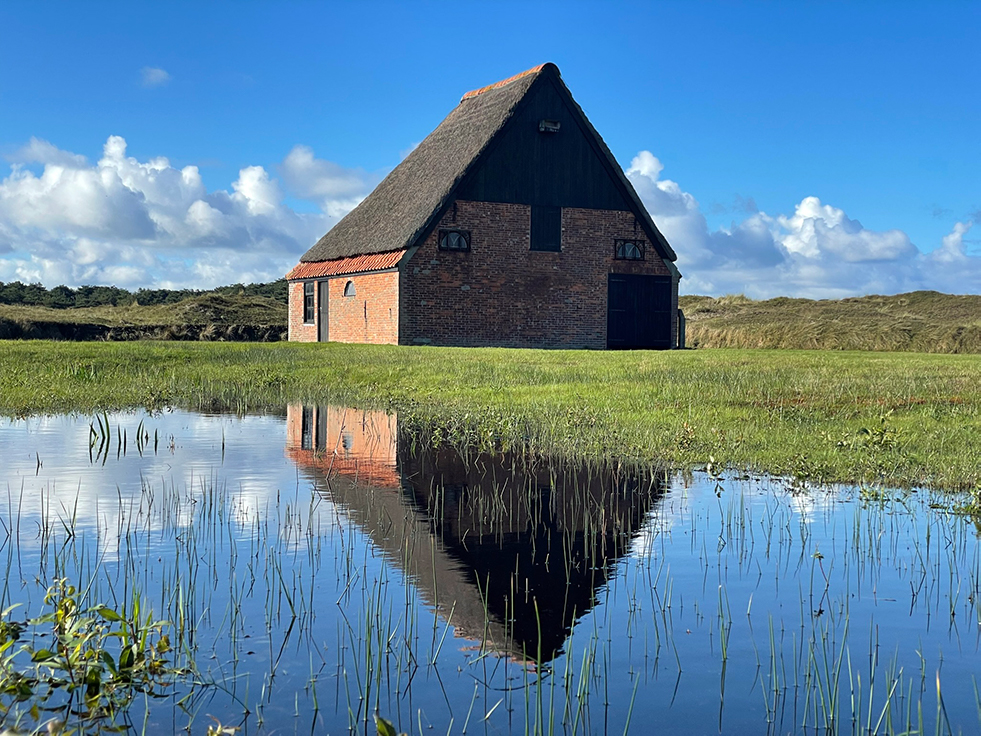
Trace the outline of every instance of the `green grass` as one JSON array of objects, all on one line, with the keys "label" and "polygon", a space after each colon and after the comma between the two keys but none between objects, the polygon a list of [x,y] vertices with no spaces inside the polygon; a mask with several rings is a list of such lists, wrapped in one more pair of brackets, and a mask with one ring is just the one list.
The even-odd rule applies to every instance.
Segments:
[{"label": "green grass", "polygon": [[956,296],[929,291],[921,291],[893,296],[873,296],[819,301],[782,297],[764,301],[754,301],[740,295],[717,298],[695,296],[681,297],[679,304],[687,318],[687,343],[689,347],[716,347],[903,351],[939,353],[981,353],[981,295]]},{"label": "green grass", "polygon": [[980,356],[812,351],[708,350],[674,352],[608,352],[396,347],[331,344],[67,343],[8,341],[0,344],[0,412],[6,415],[165,406],[246,412],[279,408],[290,401],[329,402],[398,411],[401,419],[439,440],[481,446],[526,444],[536,451],[668,463],[681,468],[713,463],[825,482],[838,481],[981,490],[981,473],[976,452],[981,432],[981,360]]}]

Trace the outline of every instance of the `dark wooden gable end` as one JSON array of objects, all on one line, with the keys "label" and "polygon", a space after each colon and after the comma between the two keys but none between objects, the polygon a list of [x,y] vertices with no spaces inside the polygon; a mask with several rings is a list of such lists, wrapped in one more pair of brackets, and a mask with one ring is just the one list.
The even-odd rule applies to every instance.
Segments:
[{"label": "dark wooden gable end", "polygon": [[[507,121],[470,165],[461,181],[450,193],[439,215],[454,199],[521,204],[545,208],[571,207],[589,209],[631,211],[650,242],[673,272],[676,255],[654,223],[611,152],[563,83],[556,65],[544,64]],[[420,241],[430,233],[429,228],[421,234]]]},{"label": "dark wooden gable end", "polygon": [[[548,206],[619,210],[630,209],[630,205],[610,175],[589,134],[580,124],[579,116],[570,109],[568,97],[554,75],[541,74],[526,94],[511,119],[477,161],[457,191],[457,196],[462,199]],[[541,131],[542,121],[559,126],[554,132]]]}]

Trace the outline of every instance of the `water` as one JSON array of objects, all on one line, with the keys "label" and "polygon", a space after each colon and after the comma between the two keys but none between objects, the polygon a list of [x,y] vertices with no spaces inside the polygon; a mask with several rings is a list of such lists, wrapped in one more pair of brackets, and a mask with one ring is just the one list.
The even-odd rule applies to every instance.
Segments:
[{"label": "water", "polygon": [[[22,604],[7,617],[21,621],[45,612],[44,593],[56,577],[66,577],[87,591],[85,601],[123,608],[135,595],[168,622],[176,661],[193,661],[198,671],[153,700],[137,699],[117,722],[148,733],[203,732],[218,723],[250,733],[374,733],[375,710],[408,733],[893,733],[913,731],[975,733],[980,724],[977,690],[981,570],[977,529],[969,518],[947,512],[952,499],[920,493],[794,487],[780,480],[695,473],[687,477],[625,463],[566,463],[512,453],[496,456],[428,446],[387,415],[333,407],[290,406],[283,415],[238,417],[180,412],[41,417],[0,422],[0,563],[7,569],[0,605]],[[41,726],[52,714],[33,716],[7,696],[5,725]]]}]

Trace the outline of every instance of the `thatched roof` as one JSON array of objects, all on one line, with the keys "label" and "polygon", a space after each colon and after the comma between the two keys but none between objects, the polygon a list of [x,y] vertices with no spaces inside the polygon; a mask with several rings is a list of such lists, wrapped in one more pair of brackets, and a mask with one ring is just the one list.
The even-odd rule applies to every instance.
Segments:
[{"label": "thatched roof", "polygon": [[370,195],[331,229],[301,258],[301,262],[321,261],[364,254],[398,250],[411,246],[441,208],[447,197],[475,160],[510,117],[515,107],[542,70],[541,65],[477,95],[465,97],[438,127],[427,137],[380,183]]},{"label": "thatched roof", "polygon": [[[465,94],[456,108],[354,209],[350,212],[301,257],[301,263],[318,262],[402,250],[413,246],[436,222],[457,187],[512,116],[536,80],[543,75],[552,75],[564,89],[557,67],[553,64],[544,64],[502,81]],[[582,117],[588,130],[595,135],[613,177],[617,180],[653,239],[655,247],[671,269],[676,255],[658,230],[610,151],[569,94],[573,107]]]}]

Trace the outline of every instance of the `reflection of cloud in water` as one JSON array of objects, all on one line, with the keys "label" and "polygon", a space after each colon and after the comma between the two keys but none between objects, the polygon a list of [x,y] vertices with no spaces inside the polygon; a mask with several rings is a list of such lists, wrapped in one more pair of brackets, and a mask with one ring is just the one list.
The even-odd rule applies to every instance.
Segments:
[{"label": "reflection of cloud in water", "polygon": [[659,504],[650,511],[641,529],[634,539],[630,551],[633,557],[644,559],[656,556],[659,538],[677,532],[683,533],[692,526],[699,527],[711,514],[710,508],[716,507],[723,516],[733,517],[753,513],[751,509],[769,505],[785,524],[796,518],[796,523],[811,524],[834,510],[835,504],[840,502],[842,488],[826,487],[795,489],[785,479],[728,475],[718,478],[704,472],[694,472],[686,475],[676,474],[668,485],[669,489]]},{"label": "reflection of cloud in water", "polygon": [[819,488],[810,488],[800,491],[786,494],[787,501],[791,509],[800,519],[804,523],[809,524],[816,521],[833,509],[839,496],[836,489],[825,487]]},{"label": "reflection of cloud in water", "polygon": [[[6,487],[8,502],[0,513],[11,518],[19,516],[22,530],[33,529],[32,535],[47,525],[53,533],[63,533],[62,524],[73,526],[81,539],[99,541],[100,551],[111,559],[119,543],[119,536],[136,525],[145,530],[147,524],[159,526],[165,523],[159,515],[146,513],[149,503],[169,503],[166,525],[186,526],[194,516],[193,503],[205,494],[220,490],[235,499],[232,508],[242,524],[272,509],[285,493],[288,498],[298,491],[294,467],[282,458],[283,419],[277,416],[252,416],[204,415],[175,411],[149,415],[143,412],[109,414],[109,449],[100,457],[90,457],[90,418],[73,414],[0,421],[0,444],[4,449],[4,466],[0,480]],[[135,436],[141,422],[149,437],[141,457]]]}]

